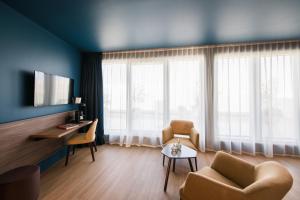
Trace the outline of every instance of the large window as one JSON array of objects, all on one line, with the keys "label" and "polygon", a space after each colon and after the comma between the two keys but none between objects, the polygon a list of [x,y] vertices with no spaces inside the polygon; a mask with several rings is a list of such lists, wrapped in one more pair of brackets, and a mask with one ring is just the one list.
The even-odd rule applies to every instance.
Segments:
[{"label": "large window", "polygon": [[104,116],[105,121],[104,125],[105,131],[110,137],[111,142],[129,145],[134,144],[159,145],[162,129],[169,124],[171,119],[183,119],[192,120],[197,128],[203,129],[203,134],[205,125],[204,116],[204,88],[205,78],[203,56],[192,57],[153,59],[115,60],[108,60],[103,62],[104,101]]},{"label": "large window", "polygon": [[270,156],[274,154],[285,154],[300,155],[300,42],[282,42],[274,43],[232,45],[217,47],[204,47],[186,48],[115,53],[108,53],[103,62],[105,113],[105,132],[110,135],[110,140],[122,144],[158,144],[162,129],[173,119],[184,119],[193,121],[200,134],[200,149],[233,151],[239,153],[246,152],[254,154],[258,152]]},{"label": "large window", "polygon": [[[292,149],[299,144],[299,77],[299,72],[296,51],[286,50],[277,50],[278,51],[246,52],[231,52],[233,53],[223,52],[219,53],[214,56],[214,113],[214,134],[216,139],[226,149],[240,151],[249,151],[249,144],[253,144],[250,148],[251,152],[259,150],[271,156],[273,155],[273,149],[276,145],[279,153],[285,152],[285,149]],[[281,149],[280,145],[288,145],[288,147],[283,146]]]},{"label": "large window", "polygon": [[291,142],[296,141],[299,136],[298,128],[299,124],[297,113],[299,112],[299,101],[298,97],[299,91],[299,81],[297,73],[298,70],[296,66],[293,66],[292,62],[293,52],[283,52],[276,54],[268,54],[260,56],[260,75],[261,83],[260,87],[261,115],[262,116],[261,123],[262,137],[271,138],[275,141],[287,141]]},{"label": "large window", "polygon": [[130,108],[131,121],[128,122],[131,126],[131,130],[135,131],[134,135],[138,135],[142,133],[147,133],[151,136],[155,132],[163,127],[163,103],[164,99],[163,92],[164,81],[163,76],[163,64],[159,62],[158,63],[148,62],[143,62],[139,63],[131,63],[131,81],[130,86],[131,94],[130,99],[131,103]]},{"label": "large window", "polygon": [[215,108],[216,112],[215,114],[216,128],[215,130],[219,137],[228,136],[249,139],[251,130],[250,125],[252,124],[251,109],[252,108],[250,103],[253,96],[251,92],[250,82],[252,81],[252,74],[253,68],[251,65],[252,62],[250,57],[246,55],[239,55],[235,54],[231,55],[220,55],[216,55],[215,60]]},{"label": "large window", "polygon": [[202,131],[204,128],[204,122],[205,124],[204,115],[204,86],[205,82],[204,63],[202,59],[183,59],[179,60],[175,59],[171,59],[169,62],[169,119],[185,119],[190,120],[196,123],[198,127],[203,125]]},{"label": "large window", "polygon": [[110,63],[106,63],[103,68],[103,76],[104,106],[104,110],[105,114],[104,121],[105,127],[109,132],[118,132],[123,131],[127,129],[127,88],[126,86],[127,82],[127,71],[126,64],[117,62],[112,62]]}]

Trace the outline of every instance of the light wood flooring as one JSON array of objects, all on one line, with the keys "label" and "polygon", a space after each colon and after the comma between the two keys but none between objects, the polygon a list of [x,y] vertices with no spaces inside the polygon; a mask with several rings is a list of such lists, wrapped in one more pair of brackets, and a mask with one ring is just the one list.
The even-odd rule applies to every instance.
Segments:
[{"label": "light wood flooring", "polygon": [[[189,171],[188,160],[180,160],[176,162],[176,173],[170,172],[168,187],[166,193],[163,190],[167,162],[162,167],[162,157],[158,148],[136,147],[125,148],[114,145],[98,146],[98,152],[95,153],[96,162],[91,162],[92,159],[88,148],[78,149],[74,156],[70,156],[68,167],[64,167],[64,160],[60,161],[41,175],[41,188],[40,199],[51,200],[69,200],[74,199],[83,200],[87,199],[96,200],[136,200],[153,199],[157,200],[170,199],[179,199],[179,195],[178,191],[180,186],[184,181]],[[294,179],[294,183],[292,188],[283,200],[293,200],[300,199],[300,158],[277,157],[273,159],[268,159],[262,156],[238,156],[255,164],[268,160],[275,160],[286,166],[292,174]],[[198,153],[198,168],[209,165],[213,161],[214,152]]]}]

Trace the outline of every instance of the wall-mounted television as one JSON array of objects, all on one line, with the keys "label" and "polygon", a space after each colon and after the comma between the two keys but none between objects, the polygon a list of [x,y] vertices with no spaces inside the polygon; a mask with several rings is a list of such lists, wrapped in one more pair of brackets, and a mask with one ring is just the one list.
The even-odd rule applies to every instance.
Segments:
[{"label": "wall-mounted television", "polygon": [[34,71],[34,105],[35,107],[40,106],[59,105],[66,104],[70,104],[72,103],[72,99],[74,95],[74,80],[66,77],[55,75],[49,74],[42,72],[38,71]]}]

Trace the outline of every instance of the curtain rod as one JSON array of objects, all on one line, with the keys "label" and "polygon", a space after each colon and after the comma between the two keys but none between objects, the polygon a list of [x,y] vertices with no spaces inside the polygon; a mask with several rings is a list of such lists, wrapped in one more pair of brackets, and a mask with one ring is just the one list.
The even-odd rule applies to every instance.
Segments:
[{"label": "curtain rod", "polygon": [[300,42],[300,40],[280,40],[276,41],[272,41],[256,42],[235,43],[220,44],[214,45],[207,45],[191,46],[187,46],[172,48],[162,48],[144,49],[131,50],[117,51],[111,51],[101,52],[104,54],[123,53],[143,52],[162,51],[172,50],[189,49],[195,49],[216,48],[228,47],[243,46],[261,45],[268,44],[289,43],[291,43]]}]

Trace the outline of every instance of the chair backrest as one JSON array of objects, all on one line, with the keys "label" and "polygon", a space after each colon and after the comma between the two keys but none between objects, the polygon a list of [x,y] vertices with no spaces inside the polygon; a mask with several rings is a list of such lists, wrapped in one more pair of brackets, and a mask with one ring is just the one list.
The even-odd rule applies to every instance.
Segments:
[{"label": "chair backrest", "polygon": [[97,126],[98,120],[99,119],[95,119],[95,121],[94,121],[85,135],[85,139],[92,141],[96,140],[95,139],[95,134]]},{"label": "chair backrest", "polygon": [[255,166],[241,159],[227,153],[220,151],[218,151],[215,156],[214,160],[211,165],[211,168],[215,170],[224,176],[237,184],[243,188],[244,188],[253,183],[255,179]]},{"label": "chair backrest", "polygon": [[249,196],[253,196],[257,199],[268,199],[277,200],[282,199],[292,186],[293,182],[293,178],[287,169],[283,166],[277,162],[272,161],[268,161],[257,165],[255,168],[255,179],[254,183],[245,188],[244,191]]},{"label": "chair backrest", "polygon": [[191,134],[191,130],[194,126],[192,121],[182,120],[172,120],[170,124],[171,127],[174,135],[175,134],[189,135]]}]

